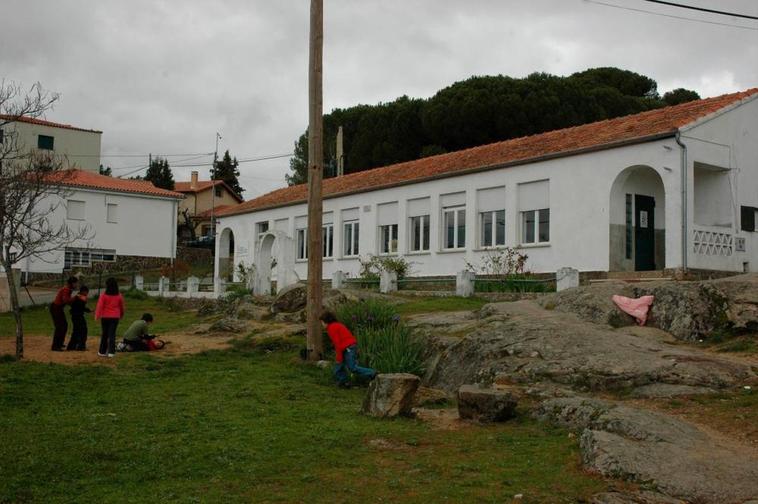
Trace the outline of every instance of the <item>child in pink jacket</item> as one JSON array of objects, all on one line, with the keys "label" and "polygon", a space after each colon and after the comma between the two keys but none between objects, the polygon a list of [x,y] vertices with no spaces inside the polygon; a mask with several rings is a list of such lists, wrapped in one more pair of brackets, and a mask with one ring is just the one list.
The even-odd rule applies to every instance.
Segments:
[{"label": "child in pink jacket", "polygon": [[95,320],[100,320],[102,329],[100,345],[98,355],[102,357],[115,357],[115,344],[117,326],[121,318],[123,318],[125,310],[124,298],[120,293],[116,279],[111,277],[106,280],[106,286],[105,293],[101,294],[98,300],[95,313]]}]

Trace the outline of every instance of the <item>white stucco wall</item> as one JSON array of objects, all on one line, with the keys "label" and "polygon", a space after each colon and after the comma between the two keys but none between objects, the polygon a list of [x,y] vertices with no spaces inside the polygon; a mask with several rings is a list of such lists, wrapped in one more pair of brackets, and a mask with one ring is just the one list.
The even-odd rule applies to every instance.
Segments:
[{"label": "white stucco wall", "polygon": [[[334,270],[340,269],[356,276],[359,270],[359,260],[352,258],[343,258],[341,209],[359,208],[361,232],[360,255],[379,254],[377,215],[378,204],[398,201],[399,253],[413,263],[413,273],[417,275],[449,275],[464,269],[465,261],[480,263],[485,253],[478,248],[478,213],[476,197],[477,189],[505,186],[503,206],[506,210],[506,245],[512,247],[520,246],[520,221],[517,184],[548,179],[551,217],[549,245],[523,245],[523,251],[529,256],[528,269],[534,272],[552,272],[563,266],[570,266],[583,271],[606,271],[609,266],[609,208],[611,188],[618,174],[630,166],[646,165],[659,172],[665,187],[665,209],[655,216],[668,223],[666,237],[666,267],[675,268],[681,264],[680,228],[681,208],[678,203],[680,190],[680,153],[673,138],[524,165],[441,179],[324,200],[324,212],[333,212],[335,227],[335,258],[324,260],[324,277],[329,278]],[[295,237],[295,218],[306,215],[306,204],[301,204],[221,218],[219,233],[225,228],[233,229],[237,246],[235,261],[250,264],[255,243],[254,228],[257,222],[269,221],[271,227],[285,227],[288,235]],[[465,190],[467,207],[466,220],[467,233],[466,251],[443,251],[441,245],[442,238],[440,196]],[[428,196],[431,200],[431,250],[427,253],[410,253],[407,208],[407,200]],[[300,278],[307,277],[307,261],[298,261],[295,267]]]},{"label": "white stucco wall", "polygon": [[[73,231],[87,224],[90,228],[92,237],[89,241],[83,241],[69,245],[72,247],[115,250],[118,256],[133,256],[171,258],[176,257],[176,219],[178,200],[122,193],[85,190],[76,190],[70,192],[50,217],[50,224],[59,226],[63,221]],[[64,252],[60,250],[41,258],[33,258],[18,266],[24,271],[35,272],[61,272],[64,264]],[[85,202],[85,216],[83,221],[66,219],[66,202],[72,200]],[[118,216],[115,223],[106,222],[106,204],[118,204]],[[41,203],[41,208],[46,208],[50,205]]]},{"label": "white stucco wall", "polygon": [[50,136],[54,138],[54,147],[53,152],[65,160],[65,167],[76,167],[89,171],[97,173],[99,170],[101,150],[101,133],[40,125],[22,122],[16,122],[3,126],[4,134],[9,135],[17,134],[19,149],[25,151],[36,150],[38,145],[38,135]]}]

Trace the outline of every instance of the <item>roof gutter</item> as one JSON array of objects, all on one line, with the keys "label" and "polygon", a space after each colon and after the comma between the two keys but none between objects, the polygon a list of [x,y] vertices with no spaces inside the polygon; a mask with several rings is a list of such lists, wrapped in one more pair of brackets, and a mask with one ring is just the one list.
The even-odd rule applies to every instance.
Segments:
[{"label": "roof gutter", "polygon": [[680,169],[681,175],[681,189],[680,193],[681,203],[681,247],[682,259],[681,266],[685,272],[688,268],[688,182],[687,171],[688,173],[687,146],[681,140],[681,133],[678,129],[674,137],[676,142],[681,147],[681,153],[680,157],[681,161]]},{"label": "roof gutter", "polygon": [[[679,131],[668,131],[666,132],[588,147],[537,156],[514,161],[454,171],[401,181],[379,186],[375,186],[325,195],[322,199],[330,199],[379,190],[387,189],[429,181],[455,177],[492,170],[512,167],[540,162],[566,157],[590,153],[654,141],[673,137]],[[222,213],[217,217],[228,217],[289,206],[303,204],[308,201],[306,199],[289,201],[284,203],[268,205],[256,208],[241,210],[236,212]]]}]

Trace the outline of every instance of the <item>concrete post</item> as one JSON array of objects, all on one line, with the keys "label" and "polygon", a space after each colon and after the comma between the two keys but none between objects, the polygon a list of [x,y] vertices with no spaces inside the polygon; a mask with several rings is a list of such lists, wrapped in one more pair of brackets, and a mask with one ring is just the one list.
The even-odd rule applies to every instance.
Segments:
[{"label": "concrete post", "polygon": [[456,295],[462,297],[470,297],[474,295],[475,285],[474,286],[475,276],[475,272],[464,270],[457,273],[456,278]]},{"label": "concrete post", "polygon": [[344,288],[345,280],[345,276],[344,272],[340,270],[335,270],[332,275],[332,289],[340,289]]},{"label": "concrete post", "polygon": [[398,289],[397,273],[395,272],[382,270],[380,274],[380,293],[388,293],[397,291]]},{"label": "concrete post", "polygon": [[187,296],[191,297],[199,291],[200,278],[192,276],[187,278],[186,284],[186,288]]},{"label": "concrete post", "polygon": [[556,290],[560,292],[567,289],[579,287],[580,284],[579,279],[579,271],[573,268],[567,267],[562,267],[556,273]]},{"label": "concrete post", "polygon": [[134,278],[134,288],[141,291],[144,290],[144,277],[141,275],[136,275]]},{"label": "concrete post", "polygon": [[215,278],[214,285],[214,290],[216,297],[220,297],[224,295],[226,291],[226,286],[227,282],[223,279],[219,278]]},{"label": "concrete post", "polygon": [[159,295],[162,296],[168,292],[169,290],[169,284],[170,280],[168,277],[162,276],[159,279],[158,289],[159,291]]}]

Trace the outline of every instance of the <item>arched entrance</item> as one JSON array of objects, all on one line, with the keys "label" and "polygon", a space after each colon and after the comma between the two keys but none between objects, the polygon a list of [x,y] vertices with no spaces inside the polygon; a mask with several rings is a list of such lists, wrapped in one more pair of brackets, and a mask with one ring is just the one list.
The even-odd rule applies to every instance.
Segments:
[{"label": "arched entrance", "polygon": [[609,267],[610,271],[636,271],[661,270],[665,268],[665,190],[662,178],[656,170],[648,166],[633,166],[625,169],[618,175],[612,185],[610,193],[610,222]]},{"label": "arched entrance", "polygon": [[219,245],[218,250],[219,256],[218,260],[219,266],[219,278],[220,278],[226,281],[233,281],[234,273],[234,266],[235,244],[234,234],[230,228],[224,228],[219,236]]},{"label": "arched entrance", "polygon": [[294,248],[293,240],[281,231],[272,230],[260,235],[254,259],[255,271],[255,279],[253,285],[253,293],[257,295],[266,295],[271,294],[272,279],[277,281],[277,292],[289,285],[300,281],[294,269],[295,262],[294,257]]}]

